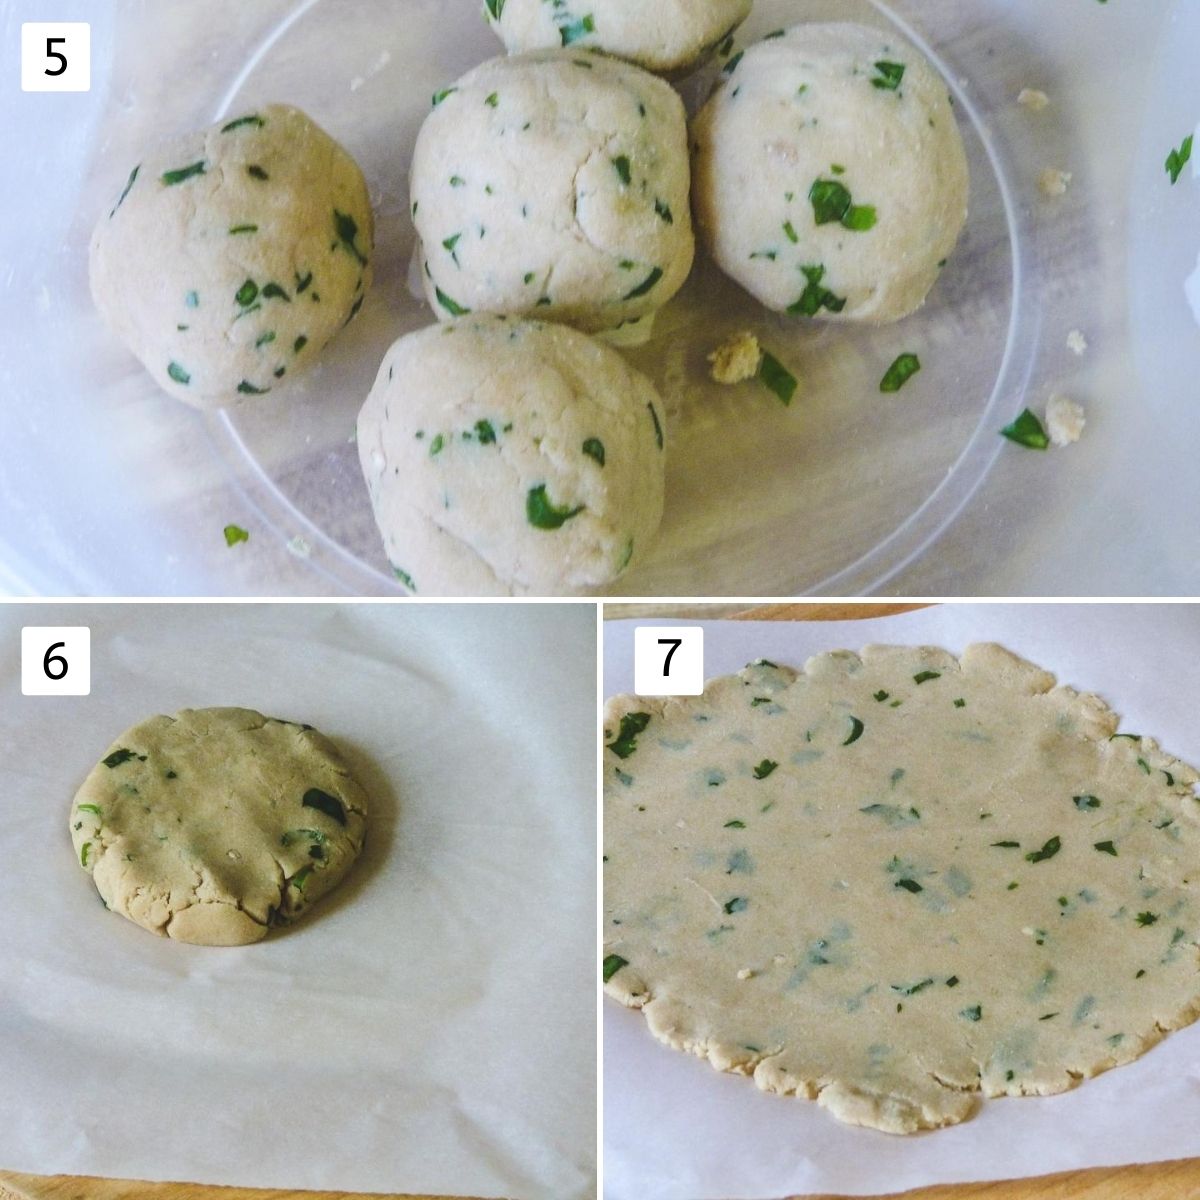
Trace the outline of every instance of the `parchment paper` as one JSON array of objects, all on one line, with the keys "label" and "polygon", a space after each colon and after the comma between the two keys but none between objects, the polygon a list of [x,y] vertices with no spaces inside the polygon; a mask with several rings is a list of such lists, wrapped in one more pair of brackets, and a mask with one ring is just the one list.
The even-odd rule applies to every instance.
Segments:
[{"label": "parchment paper", "polygon": [[[968,1123],[933,1133],[902,1138],[840,1124],[812,1102],[763,1094],[747,1078],[717,1073],[704,1061],[672,1050],[654,1041],[641,1014],[607,1000],[604,1005],[605,1111],[605,1187],[607,1200],[757,1200],[810,1192],[889,1193],[924,1185],[1021,1177],[1083,1167],[1171,1159],[1200,1154],[1200,1025],[1177,1032],[1133,1064],[1108,1072],[1059,1097],[990,1099]],[[1058,606],[1054,605],[954,605],[881,620],[829,624],[705,622],[706,677],[730,673],[757,657],[800,666],[812,654],[836,648],[858,649],[871,642],[930,643],[959,653],[970,641],[995,640],[1057,674],[1060,682],[1099,693],[1123,716],[1121,729],[1152,735],[1187,761],[1200,762],[1200,674],[1200,606]],[[632,621],[606,627],[604,694],[632,691]]]},{"label": "parchment paper", "polygon": [[[0,607],[0,847],[0,1165],[6,1169],[256,1186],[581,1200],[594,1194],[595,1092],[595,622],[590,606],[185,606]],[[145,715],[203,705],[239,705],[315,725],[342,746],[370,792],[372,808],[365,854],[343,885],[293,928],[244,949],[192,947],[157,938],[106,910],[73,856],[67,825],[73,792],[113,737]],[[20,626],[89,625],[92,632],[92,696],[75,700],[20,696]]]}]

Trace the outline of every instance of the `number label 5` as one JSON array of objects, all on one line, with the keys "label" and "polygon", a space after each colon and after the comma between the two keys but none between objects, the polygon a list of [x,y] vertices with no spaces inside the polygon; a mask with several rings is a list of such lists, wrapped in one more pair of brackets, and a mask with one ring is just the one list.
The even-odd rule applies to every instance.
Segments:
[{"label": "number label 5", "polygon": [[700,626],[674,627],[640,626],[634,630],[635,678],[635,693],[644,696],[689,696],[702,694],[704,681],[704,661],[703,630]]},{"label": "number label 5", "polygon": [[90,24],[78,22],[27,22],[22,25],[22,90],[26,92],[88,92],[91,85]]},{"label": "number label 5", "polygon": [[21,664],[22,694],[26,696],[85,696],[90,694],[90,629],[86,627],[23,627],[21,641]]}]

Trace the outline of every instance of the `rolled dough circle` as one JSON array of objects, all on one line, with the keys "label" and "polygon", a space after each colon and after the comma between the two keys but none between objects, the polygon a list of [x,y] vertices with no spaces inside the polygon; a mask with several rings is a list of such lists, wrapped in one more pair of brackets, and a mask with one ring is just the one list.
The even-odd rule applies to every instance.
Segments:
[{"label": "rolled dough circle", "polygon": [[374,223],[365,179],[351,155],[298,109],[270,104],[226,119],[206,130],[176,138],[148,152],[98,222],[91,244],[90,271],[92,295],[103,318],[168,394],[204,410],[227,406],[277,390],[315,363],[327,345],[357,313],[371,284]]},{"label": "rolled dough circle", "polygon": [[71,805],[71,834],[78,862],[90,875],[107,907],[152,932],[199,945],[239,945],[262,940],[269,927],[294,921],[342,879],[363,847],[368,798],[333,744],[314,729],[239,708],[207,708],[153,717],[122,733],[87,777]]},{"label": "rolled dough circle", "polygon": [[778,1093],[815,1098],[839,1120],[899,1134],[948,1125],[970,1116],[977,1095],[1050,1095],[1139,1056],[1165,1034],[1200,1015],[1200,820],[1194,786],[1200,775],[1144,737],[1116,733],[1119,718],[1097,697],[1056,686],[1053,675],[986,643],[955,657],[933,648],[879,647],[818,655],[800,672],[763,661],[710,683],[698,699],[654,700],[623,696],[609,702],[605,722],[605,982],[610,995],[643,1011],[655,1037]]},{"label": "rolled dough circle", "polygon": [[716,93],[692,123],[695,213],[701,236],[719,266],[771,310],[825,320],[883,323],[901,319],[921,307],[958,241],[967,217],[969,178],[967,158],[945,83],[916,48],[880,30],[849,24],[798,25],[730,59]]}]

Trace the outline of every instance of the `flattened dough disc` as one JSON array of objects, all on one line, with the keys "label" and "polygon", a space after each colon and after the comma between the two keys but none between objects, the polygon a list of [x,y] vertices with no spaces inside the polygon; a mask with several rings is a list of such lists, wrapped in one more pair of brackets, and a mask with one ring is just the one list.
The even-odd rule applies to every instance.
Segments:
[{"label": "flattened dough disc", "polygon": [[150,718],[122,734],[88,776],[71,806],[71,834],[77,856],[108,907],[152,932],[195,944],[238,945],[261,940],[270,926],[292,921],[341,880],[361,850],[368,799],[332,743],[314,729],[237,708],[209,708]]},{"label": "flattened dough disc", "polygon": [[748,1074],[765,1090],[815,1098],[841,1120],[900,1134],[956,1123],[971,1115],[976,1095],[1048,1095],[1133,1058],[1199,1014],[1200,842],[1194,770],[1137,735],[1116,734],[1118,718],[1099,698],[1054,685],[1054,677],[993,644],[970,646],[960,659],[934,648],[878,647],[815,656],[801,672],[764,662],[710,683],[699,699],[657,701],[625,696],[609,702],[605,728],[605,981],[610,995],[644,1012],[654,1036],[721,1069]]}]

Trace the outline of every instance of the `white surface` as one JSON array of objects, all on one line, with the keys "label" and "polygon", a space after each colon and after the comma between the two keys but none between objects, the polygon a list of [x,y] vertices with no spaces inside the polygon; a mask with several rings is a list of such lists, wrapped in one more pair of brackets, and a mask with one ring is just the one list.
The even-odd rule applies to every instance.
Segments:
[{"label": "white surface", "polygon": [[[594,1195],[595,930],[595,616],[589,608],[356,606],[25,608],[0,608],[0,741],[10,749],[0,773],[5,862],[0,886],[0,1166],[16,1170],[276,1187],[578,1200]],[[73,792],[113,737],[147,715],[204,705],[238,705],[313,724],[338,743],[370,793],[371,813],[364,855],[344,883],[295,926],[251,947],[214,950],[161,940],[106,910],[74,858],[67,826]],[[94,690],[88,700],[17,698],[19,629],[33,614],[44,624],[90,624]]]},{"label": "white surface", "polygon": [[[397,334],[433,319],[403,285],[412,234],[406,211],[406,160],[431,92],[500,47],[478,16],[476,0],[396,0],[385,21],[373,0],[205,0],[57,0],[56,18],[88,17],[93,27],[93,92],[88,96],[0,95],[8,151],[0,165],[8,218],[0,232],[0,327],[18,332],[0,347],[0,442],[21,449],[0,463],[0,587],[43,593],[153,594],[367,592],[391,590],[349,436],[383,350]],[[631,354],[670,394],[697,399],[669,428],[675,465],[660,555],[625,582],[629,593],[742,595],[867,588],[920,594],[1200,592],[1200,524],[1189,449],[1200,439],[1200,411],[1189,391],[1200,349],[1183,286],[1199,245],[1195,179],[1169,190],[1161,161],[1200,114],[1200,78],[1187,59],[1197,21],[1195,0],[1049,4],[1035,0],[759,0],[756,32],[800,15],[895,16],[936,47],[957,88],[964,127],[976,113],[988,140],[968,130],[976,179],[971,231],[925,313],[891,330],[828,333],[766,318],[702,262],[679,305],[663,316],[651,345]],[[208,423],[164,399],[99,325],[88,302],[82,252],[93,221],[147,141],[272,97],[301,102],[364,162],[380,215],[380,275],[364,311],[311,382],[231,419]],[[755,327],[804,377],[804,395],[787,411],[753,389],[708,391],[703,353],[735,325]],[[1040,412],[1052,390],[1083,401],[1092,417],[1083,442],[1064,454],[1037,454],[1004,444],[994,431],[1027,404]],[[41,14],[42,0],[0,0],[0,70],[15,76],[19,20]],[[920,349],[925,371],[899,398],[880,398],[876,381],[899,350]],[[1046,166],[1073,172],[1068,196],[1048,202],[1035,183]],[[1052,106],[1033,114],[1015,102],[1023,86],[1044,88]],[[1082,361],[1063,349],[1067,329],[1085,328],[1093,348]],[[252,531],[250,543],[226,549],[220,530],[233,521]],[[287,552],[298,536],[312,549],[307,559]]]},{"label": "white surface", "polygon": [[[717,1073],[705,1062],[662,1046],[648,1032],[642,1015],[605,999],[605,1200],[763,1200],[810,1192],[888,1193],[931,1184],[1012,1178],[1092,1166],[1172,1159],[1200,1154],[1200,1130],[1195,1119],[1200,1092],[1200,1024],[1175,1033],[1141,1059],[1057,1097],[986,1100],[976,1118],[945,1130],[904,1138],[839,1124],[812,1102],[766,1095],[745,1077]],[[995,640],[1057,674],[1060,682],[1101,694],[1123,717],[1121,729],[1151,735],[1186,761],[1200,763],[1200,734],[1194,716],[1200,705],[1200,681],[1192,665],[1200,654],[1200,606],[946,606],[882,620],[839,623],[705,622],[708,676],[729,674],[758,657],[800,666],[813,653],[880,642],[937,645],[958,653],[971,641]],[[606,626],[604,695],[632,690],[632,621]]]}]

